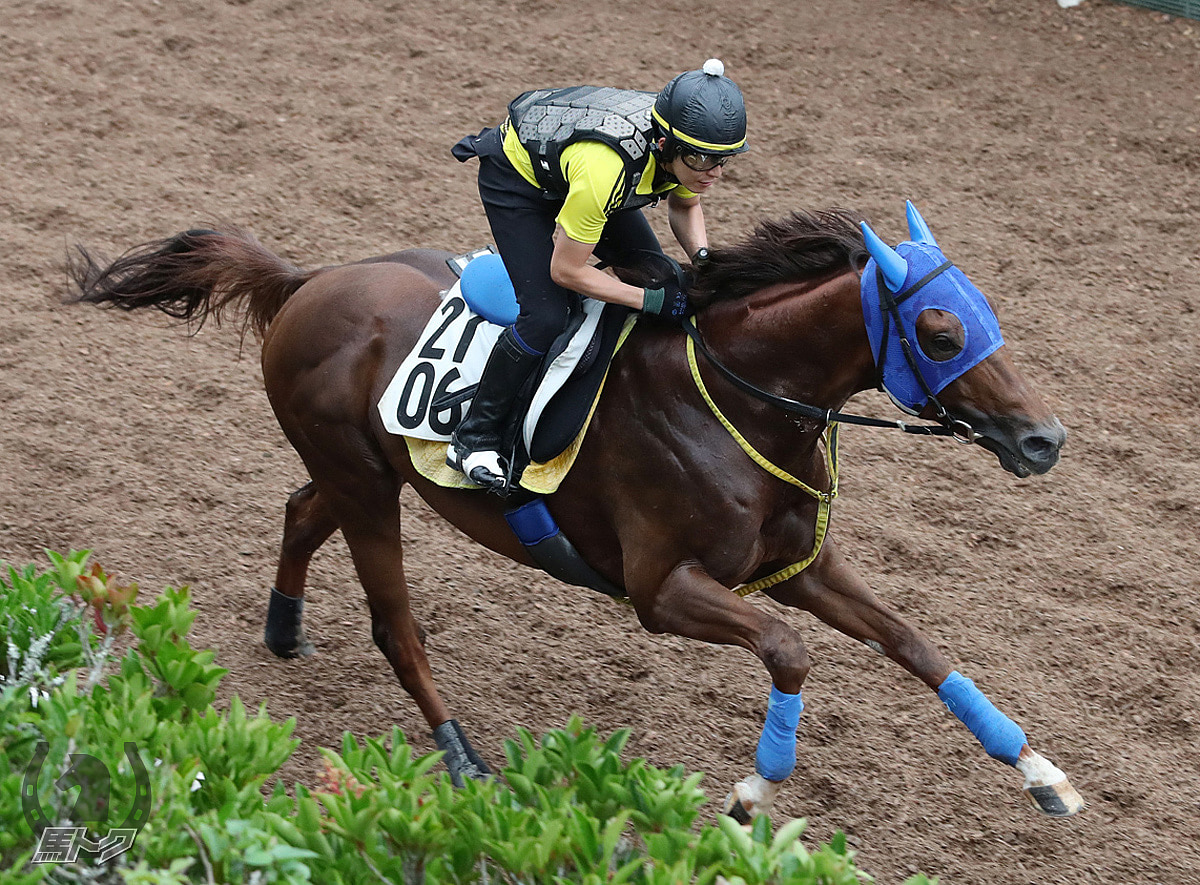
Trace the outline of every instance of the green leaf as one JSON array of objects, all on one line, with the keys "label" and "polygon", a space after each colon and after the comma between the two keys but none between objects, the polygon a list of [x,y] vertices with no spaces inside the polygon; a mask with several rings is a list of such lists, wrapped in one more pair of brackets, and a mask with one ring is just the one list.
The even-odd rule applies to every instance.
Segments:
[{"label": "green leaf", "polygon": [[732,818],[725,815],[717,815],[718,826],[730,842],[734,854],[749,855],[754,851],[754,843],[749,833],[744,830],[742,826]]},{"label": "green leaf", "polygon": [[272,854],[256,846],[252,846],[246,849],[243,858],[247,864],[254,866],[263,867],[270,865],[273,860]]},{"label": "green leaf", "polygon": [[768,815],[764,814],[758,814],[752,819],[751,830],[751,835],[754,841],[763,845],[768,845],[771,841],[771,821]]},{"label": "green leaf", "polygon": [[830,848],[836,853],[842,855],[846,855],[846,835],[843,831],[839,830],[833,834],[829,844]]},{"label": "green leaf", "polygon": [[776,833],[772,842],[772,850],[781,851],[787,849],[800,837],[807,827],[807,820],[803,818],[796,818],[783,825]]}]

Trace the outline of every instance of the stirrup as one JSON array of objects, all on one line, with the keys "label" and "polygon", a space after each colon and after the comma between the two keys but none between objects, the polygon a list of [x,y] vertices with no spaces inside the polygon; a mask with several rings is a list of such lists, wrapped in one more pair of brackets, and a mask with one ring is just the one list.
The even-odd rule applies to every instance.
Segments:
[{"label": "stirrup", "polygon": [[467,451],[451,442],[447,450],[446,464],[462,473],[475,483],[503,497],[509,492],[506,467],[498,451]]}]

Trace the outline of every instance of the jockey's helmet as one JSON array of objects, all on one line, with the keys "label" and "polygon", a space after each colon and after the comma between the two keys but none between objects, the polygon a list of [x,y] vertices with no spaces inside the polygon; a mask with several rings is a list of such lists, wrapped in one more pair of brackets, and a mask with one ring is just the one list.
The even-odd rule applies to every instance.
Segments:
[{"label": "jockey's helmet", "polygon": [[730,155],[740,153],[748,149],[746,141],[746,112],[742,94],[738,86],[724,75],[724,65],[719,59],[708,59],[700,69],[683,72],[672,79],[657,96],[652,112],[652,117],[667,140],[665,151],[667,157],[672,157],[681,151],[693,151],[713,155]]}]

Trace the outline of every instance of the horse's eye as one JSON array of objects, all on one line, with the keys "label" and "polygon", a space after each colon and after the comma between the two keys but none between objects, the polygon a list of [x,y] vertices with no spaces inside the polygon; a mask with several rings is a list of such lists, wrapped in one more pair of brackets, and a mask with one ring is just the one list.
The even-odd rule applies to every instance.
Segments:
[{"label": "horse's eye", "polygon": [[919,314],[916,324],[916,335],[919,347],[926,357],[935,362],[942,362],[952,359],[961,353],[965,345],[966,335],[960,320],[951,312],[935,308],[927,308]]},{"label": "horse's eye", "polygon": [[960,343],[951,335],[947,333],[940,333],[935,335],[931,343],[931,358],[938,361],[943,361],[949,359],[958,354],[960,350]]}]

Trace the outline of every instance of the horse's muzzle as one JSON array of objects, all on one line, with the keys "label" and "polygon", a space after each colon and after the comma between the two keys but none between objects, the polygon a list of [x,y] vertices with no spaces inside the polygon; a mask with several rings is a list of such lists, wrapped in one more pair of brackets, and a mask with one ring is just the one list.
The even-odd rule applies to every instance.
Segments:
[{"label": "horse's muzzle", "polygon": [[1054,419],[1052,432],[1035,432],[1022,437],[1019,442],[1019,449],[1033,473],[1041,475],[1049,471],[1058,461],[1061,449],[1066,440],[1066,431],[1058,420]]},{"label": "horse's muzzle", "polygon": [[1049,421],[1033,424],[1010,422],[997,423],[987,428],[976,428],[978,435],[977,443],[995,455],[1004,469],[1021,478],[1045,474],[1056,465],[1066,438],[1066,430],[1056,417]]}]

